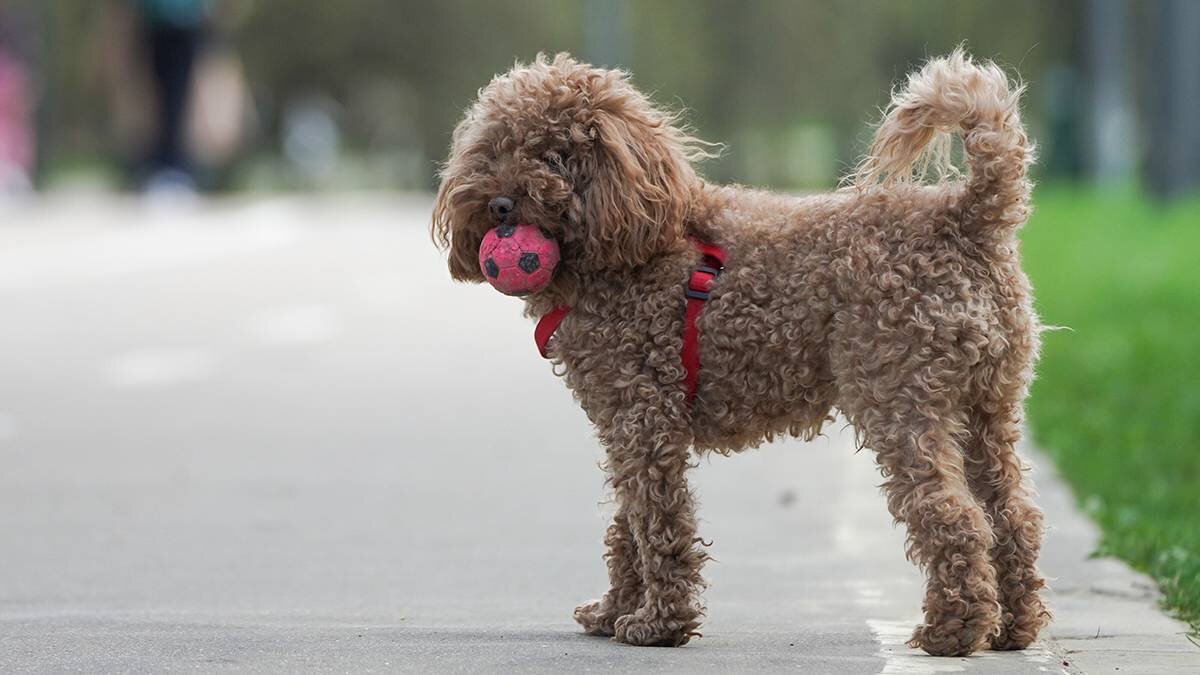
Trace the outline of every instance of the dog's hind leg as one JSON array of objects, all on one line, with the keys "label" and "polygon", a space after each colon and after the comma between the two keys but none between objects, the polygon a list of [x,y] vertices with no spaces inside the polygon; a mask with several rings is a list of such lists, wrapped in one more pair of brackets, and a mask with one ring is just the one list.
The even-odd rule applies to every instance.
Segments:
[{"label": "dog's hind leg", "polygon": [[618,508],[604,538],[606,549],[605,557],[611,588],[601,599],[585,603],[575,609],[574,618],[588,634],[610,636],[615,634],[614,624],[618,617],[635,612],[643,594],[638,553],[629,524],[628,509],[623,505]]},{"label": "dog's hind leg", "polygon": [[1000,631],[1000,607],[995,572],[989,555],[994,539],[983,509],[972,495],[967,482],[959,441],[965,437],[967,414],[959,405],[955,384],[959,371],[941,358],[911,357],[907,362],[896,358],[894,345],[857,343],[857,348],[834,356],[838,369],[839,406],[855,426],[866,446],[874,450],[885,481],[883,485],[890,513],[908,529],[907,556],[921,566],[927,576],[923,623],[917,627],[909,644],[938,656],[963,655],[987,648],[992,637]]},{"label": "dog's hind leg", "polygon": [[995,574],[989,555],[993,537],[982,509],[972,496],[964,478],[960,451],[947,427],[927,421],[915,429],[908,425],[868,433],[886,478],[884,486],[891,514],[908,528],[908,556],[923,567],[927,575],[923,624],[916,629],[909,644],[935,655],[963,655],[986,648],[992,636],[999,630],[1000,612]]},{"label": "dog's hind leg", "polygon": [[999,650],[1023,649],[1033,642],[1051,616],[1038,594],[1046,582],[1036,567],[1043,531],[1043,514],[1030,497],[1031,486],[1023,475],[1024,467],[1014,448],[1020,437],[1020,401],[1009,401],[978,406],[971,416],[972,438],[967,451],[967,471],[971,487],[992,521],[995,541],[990,553],[997,573],[1002,609],[1001,632],[992,639],[991,648]]}]

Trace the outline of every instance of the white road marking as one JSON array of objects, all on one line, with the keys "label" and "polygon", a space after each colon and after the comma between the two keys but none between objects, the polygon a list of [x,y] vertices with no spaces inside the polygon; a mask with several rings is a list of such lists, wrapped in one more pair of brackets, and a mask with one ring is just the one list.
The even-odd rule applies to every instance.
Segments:
[{"label": "white road marking", "polygon": [[1021,652],[980,652],[968,657],[932,657],[919,650],[908,648],[906,643],[921,618],[917,616],[907,621],[895,621],[872,619],[866,620],[881,648],[877,655],[886,659],[885,667],[880,671],[881,675],[910,675],[946,672],[961,672],[969,670],[970,664],[985,660],[1004,659],[1011,667],[1016,667],[1015,660],[1019,655],[1022,660],[1036,665],[1039,672],[1067,673],[1065,669],[1054,666],[1058,658],[1040,642]]},{"label": "white road marking", "polygon": [[121,389],[141,389],[167,386],[183,382],[203,380],[211,375],[216,359],[210,352],[200,349],[143,349],[120,355],[108,361],[103,368],[104,377],[110,386]]},{"label": "white road marking", "polygon": [[919,617],[906,621],[892,621],[872,619],[866,621],[881,646],[878,656],[883,657],[886,661],[885,667],[880,671],[881,675],[921,675],[929,673],[954,672],[961,672],[966,670],[962,659],[932,657],[918,650],[908,648],[905,644],[912,634],[913,628],[921,621]]},{"label": "white road marking", "polygon": [[1043,646],[1043,642],[1035,642],[1034,645],[1021,652],[1025,659],[1027,661],[1037,664],[1039,672],[1056,672],[1066,674],[1068,671],[1064,668],[1057,666],[1059,662],[1057,656]]},{"label": "white road marking", "polygon": [[276,309],[264,313],[254,319],[251,323],[250,331],[257,340],[265,344],[274,345],[307,344],[327,342],[335,338],[341,331],[341,321],[336,309],[327,305],[306,305]]}]

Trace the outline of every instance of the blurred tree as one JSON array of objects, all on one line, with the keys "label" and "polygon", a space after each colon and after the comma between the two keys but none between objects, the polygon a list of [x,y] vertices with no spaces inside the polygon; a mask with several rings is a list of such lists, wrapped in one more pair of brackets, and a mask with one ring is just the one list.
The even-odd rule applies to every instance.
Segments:
[{"label": "blurred tree", "polygon": [[594,64],[610,67],[620,67],[629,64],[629,48],[628,44],[629,32],[627,4],[625,0],[583,0],[582,31],[584,40],[582,52],[579,56]]},{"label": "blurred tree", "polygon": [[[394,2],[387,0],[361,0],[346,3],[300,2],[293,0],[258,0],[239,30],[238,41],[260,106],[268,123],[268,138],[277,138],[279,111],[292,99],[320,92],[344,103],[355,101],[354,91],[386,89],[389,82],[405,104],[393,114],[406,115],[413,136],[405,141],[426,160],[422,186],[432,185],[434,162],[444,154],[451,128],[475,93],[493,74],[510,66],[516,57],[531,58],[538,48],[550,52],[579,45],[578,2],[539,0],[511,4],[461,0]],[[370,136],[360,122],[380,113],[352,109],[343,121],[348,147],[362,151]]]},{"label": "blurred tree", "polygon": [[[409,187],[431,187],[454,125],[479,88],[516,61],[563,50],[629,67],[637,83],[664,105],[689,109],[688,117],[703,138],[729,144],[726,154],[703,168],[713,179],[751,181],[796,188],[828,187],[868,142],[868,128],[897,80],[929,56],[945,52],[964,42],[977,57],[993,58],[1031,84],[1026,109],[1033,132],[1046,152],[1047,168],[1071,175],[1085,153],[1082,132],[1092,128],[1083,0],[1012,0],[964,3],[953,0],[848,0],[836,3],[787,0],[620,0],[350,0],[338,3],[315,0],[236,0],[238,20],[232,23],[232,40],[240,51],[264,127],[256,153],[271,155],[280,150],[280,123],[291,102],[319,97],[333,101],[343,147],[349,154],[401,156],[405,167],[390,180]],[[89,153],[103,147],[85,59],[94,5],[79,0],[46,3],[58,39],[54,66],[56,153]],[[1126,30],[1130,44],[1123,57],[1131,74],[1139,72],[1158,36],[1152,31]],[[1153,11],[1125,0],[1102,0],[1125,7],[1134,22]],[[1150,83],[1129,77],[1132,99],[1143,100]],[[1112,56],[1096,67],[1112,70]]]},{"label": "blurred tree", "polygon": [[1124,0],[1088,0],[1084,20],[1087,32],[1088,69],[1091,82],[1089,135],[1090,175],[1097,181],[1108,184],[1128,182],[1130,175],[1135,140],[1132,136],[1132,113],[1126,85],[1127,71],[1128,23]]},{"label": "blurred tree", "polygon": [[1155,39],[1153,43],[1152,58],[1153,90],[1149,98],[1150,108],[1147,122],[1151,134],[1146,167],[1149,187],[1160,198],[1175,197],[1200,185],[1200,127],[1195,123],[1200,106],[1200,3],[1193,0],[1161,0],[1154,8],[1153,20]]}]

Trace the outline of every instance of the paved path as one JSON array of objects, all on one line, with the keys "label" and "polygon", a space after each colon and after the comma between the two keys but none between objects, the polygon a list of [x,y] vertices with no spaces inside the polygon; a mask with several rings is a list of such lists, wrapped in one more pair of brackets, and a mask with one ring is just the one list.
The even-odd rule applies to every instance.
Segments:
[{"label": "paved path", "polygon": [[1045,556],[1058,616],[1051,638],[1027,652],[938,660],[903,648],[919,607],[919,583],[874,486],[879,482],[868,453],[854,453],[844,432],[810,444],[781,443],[737,457],[705,460],[696,472],[704,535],[714,541],[705,637],[680,650],[636,649],[581,635],[569,618],[574,604],[605,590],[599,538],[605,523],[598,447],[582,413],[536,353],[518,304],[484,288],[451,285],[424,232],[424,198],[310,200],[276,199],[206,205],[184,213],[92,198],[0,210],[0,671],[338,670],[493,671],[531,670],[796,671],[835,673],[1197,671],[1200,653],[1154,606],[1152,587],[1114,561],[1086,561],[1096,536],[1057,481],[1039,471],[1052,531]]}]

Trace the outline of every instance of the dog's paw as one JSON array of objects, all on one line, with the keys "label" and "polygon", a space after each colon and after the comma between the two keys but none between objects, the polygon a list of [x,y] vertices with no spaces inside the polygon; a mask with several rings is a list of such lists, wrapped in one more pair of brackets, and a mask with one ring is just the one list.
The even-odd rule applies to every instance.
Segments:
[{"label": "dog's paw", "polygon": [[1036,615],[1024,624],[1016,624],[1010,621],[1003,625],[999,633],[991,638],[990,648],[996,651],[1009,651],[1026,649],[1035,641],[1040,630],[1048,621],[1049,613],[1043,611],[1043,615]]},{"label": "dog's paw", "polygon": [[1000,630],[991,640],[991,649],[998,651],[1023,650],[1035,641],[1039,633],[1051,621],[1051,614],[1036,592],[1027,592],[1011,603],[1003,614]]},{"label": "dog's paw", "polygon": [[1019,634],[1007,631],[1003,631],[1000,635],[992,639],[990,649],[997,651],[1016,651],[1025,649],[1034,642],[1035,638],[1031,633]]},{"label": "dog's paw", "polygon": [[677,621],[670,621],[659,619],[646,621],[637,614],[628,614],[617,619],[614,626],[615,630],[613,639],[623,643],[638,646],[676,647],[684,645],[696,634],[690,621],[685,626]]},{"label": "dog's paw", "polygon": [[609,637],[615,634],[614,624],[618,616],[617,612],[610,607],[602,600],[594,600],[576,607],[574,611],[574,620],[581,625],[586,634]]},{"label": "dog's paw", "polygon": [[995,629],[965,623],[960,620],[953,620],[940,624],[923,624],[918,626],[907,644],[909,647],[921,649],[933,656],[965,656],[988,648],[991,637],[995,635]]}]

